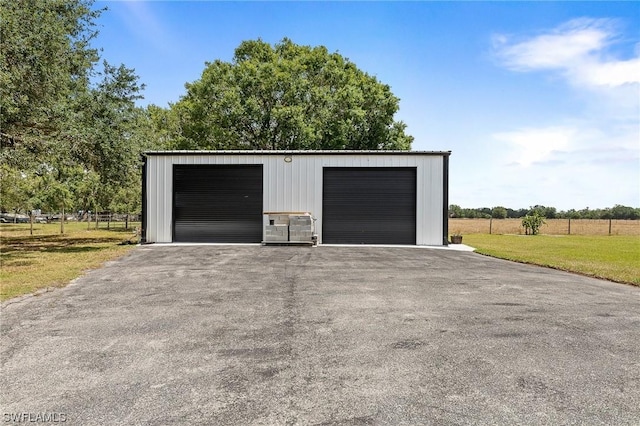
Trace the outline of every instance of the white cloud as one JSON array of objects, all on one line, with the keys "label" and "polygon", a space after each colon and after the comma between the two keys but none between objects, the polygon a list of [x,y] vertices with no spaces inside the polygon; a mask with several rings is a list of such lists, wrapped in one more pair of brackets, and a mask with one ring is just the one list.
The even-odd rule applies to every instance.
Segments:
[{"label": "white cloud", "polygon": [[[464,164],[460,164],[455,151],[452,163],[451,188],[450,198],[452,203],[467,206],[489,206],[502,205],[517,208],[538,204],[553,206],[561,210],[590,206],[600,208],[621,204],[635,206],[640,205],[640,151],[638,147],[638,127],[603,128],[599,123],[592,124],[589,120],[566,119],[556,126],[525,127],[491,134],[482,143],[485,152],[477,153]],[[477,171],[472,168],[476,163],[483,167]]]},{"label": "white cloud", "polygon": [[637,206],[640,199],[640,66],[640,46],[635,35],[635,51],[624,56],[617,45],[623,41],[623,36],[618,32],[620,21],[582,18],[572,20],[551,30],[529,37],[497,35],[493,40],[496,55],[504,67],[515,72],[546,72],[563,78],[582,102],[582,107],[563,113],[558,113],[552,121],[543,123],[534,122],[519,128],[493,131],[490,144],[504,153],[495,157],[495,168],[500,170],[500,177],[509,176],[504,182],[496,181],[494,187],[513,194],[514,199],[523,193],[533,201],[563,208],[576,208],[583,205],[606,207],[618,203]]},{"label": "white cloud", "polygon": [[516,164],[527,167],[534,163],[542,161],[549,160],[553,152],[559,152],[569,148],[577,130],[570,127],[561,127],[536,128],[527,128],[514,131],[497,133],[492,136],[495,140],[508,143],[511,151],[508,158],[509,163]]},{"label": "white cloud", "polygon": [[559,71],[574,84],[590,87],[613,87],[640,82],[640,59],[637,48],[634,57],[626,59],[616,59],[607,54],[610,47],[617,42],[616,20],[600,19],[578,18],[570,21],[544,34],[518,41],[512,41],[513,37],[502,35],[494,35],[493,42],[496,55],[508,69],[521,72],[541,70]]},{"label": "white cloud", "polygon": [[588,84],[599,86],[619,86],[628,83],[636,83],[640,81],[640,58],[635,58],[630,60],[601,63],[592,63],[582,69],[580,77]]}]

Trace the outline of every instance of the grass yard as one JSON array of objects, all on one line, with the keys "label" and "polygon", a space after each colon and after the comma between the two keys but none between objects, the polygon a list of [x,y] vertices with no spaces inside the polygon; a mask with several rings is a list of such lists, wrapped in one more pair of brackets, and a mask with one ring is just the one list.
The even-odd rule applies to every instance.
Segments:
[{"label": "grass yard", "polygon": [[534,236],[471,234],[464,236],[464,243],[476,248],[476,252],[494,257],[526,263],[534,264],[624,283],[640,286],[640,237],[615,235],[610,236],[558,235],[538,235]]},{"label": "grass yard", "polygon": [[0,300],[5,300],[19,295],[28,294],[47,287],[62,287],[87,270],[99,267],[105,262],[116,258],[128,252],[134,246],[121,244],[126,241],[136,241],[135,224],[131,230],[126,230],[119,224],[110,230],[102,229],[87,229],[87,223],[65,223],[65,234],[60,234],[60,224],[34,224],[34,235],[29,234],[29,224],[0,224]]}]

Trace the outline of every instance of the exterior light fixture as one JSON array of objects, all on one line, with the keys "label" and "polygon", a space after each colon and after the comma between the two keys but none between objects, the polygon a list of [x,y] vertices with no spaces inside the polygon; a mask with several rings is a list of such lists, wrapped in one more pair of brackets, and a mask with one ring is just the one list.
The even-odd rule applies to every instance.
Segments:
[{"label": "exterior light fixture", "polygon": [[291,163],[292,161],[292,157],[288,155],[284,157],[284,161],[287,163]]}]

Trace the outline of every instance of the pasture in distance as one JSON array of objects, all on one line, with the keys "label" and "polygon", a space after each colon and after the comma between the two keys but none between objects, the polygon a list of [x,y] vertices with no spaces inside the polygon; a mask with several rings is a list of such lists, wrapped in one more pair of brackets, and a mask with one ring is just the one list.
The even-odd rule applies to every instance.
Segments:
[{"label": "pasture in distance", "polygon": [[[540,234],[555,235],[610,235],[615,235],[640,236],[640,220],[579,219],[546,219],[540,230]],[[524,234],[521,218],[499,219],[492,219],[476,218],[472,219],[462,218],[449,218],[449,233],[459,232],[464,235],[471,234]]]},{"label": "pasture in distance", "polygon": [[623,283],[640,286],[640,220],[611,220],[611,235],[609,235],[609,220],[571,220],[571,235],[568,235],[568,219],[548,219],[541,229],[541,234],[525,236],[520,223],[520,219],[491,220],[491,235],[489,235],[490,219],[449,219],[449,232],[461,232],[464,236],[463,242],[475,248],[478,253],[508,260],[539,265]]}]

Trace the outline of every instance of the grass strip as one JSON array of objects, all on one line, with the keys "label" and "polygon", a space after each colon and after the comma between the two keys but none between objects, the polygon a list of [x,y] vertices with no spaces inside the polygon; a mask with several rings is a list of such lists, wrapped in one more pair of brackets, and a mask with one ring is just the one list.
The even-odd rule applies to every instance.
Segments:
[{"label": "grass strip", "polygon": [[628,284],[640,286],[640,236],[628,236],[538,235],[532,236],[471,234],[464,236],[464,243],[476,248],[477,253],[518,262],[538,265]]},{"label": "grass strip", "polygon": [[120,228],[111,230],[101,229],[87,229],[87,223],[67,223],[65,227],[65,234],[60,234],[60,224],[42,224],[34,225],[34,235],[29,235],[29,224],[0,224],[0,301],[21,295],[29,294],[48,287],[62,287],[88,270],[98,268],[107,261],[120,257],[129,251],[134,245],[122,245],[127,241],[136,241],[134,231]]}]

